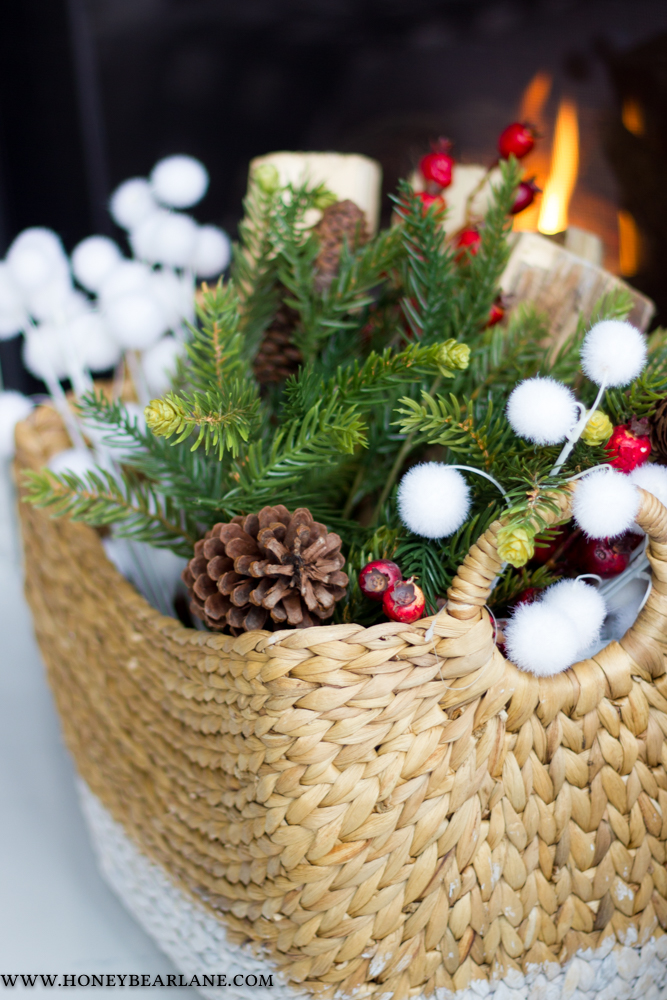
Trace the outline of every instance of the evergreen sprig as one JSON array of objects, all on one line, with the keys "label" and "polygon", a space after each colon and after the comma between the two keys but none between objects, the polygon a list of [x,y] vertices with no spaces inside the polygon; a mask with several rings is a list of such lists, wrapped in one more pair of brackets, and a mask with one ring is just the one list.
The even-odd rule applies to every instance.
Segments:
[{"label": "evergreen sprig", "polygon": [[105,470],[98,469],[81,476],[68,472],[57,475],[48,470],[24,472],[24,480],[28,498],[35,506],[46,509],[54,516],[67,516],[72,520],[95,526],[114,525],[116,536],[149,543],[157,548],[169,548],[181,555],[190,555],[198,535],[174,501],[161,493],[133,470],[126,470],[122,479]]},{"label": "evergreen sprig", "polygon": [[215,452],[221,461],[226,450],[235,458],[248,442],[252,433],[259,425],[260,398],[255,384],[236,379],[227,381],[218,389],[202,392],[181,393],[169,392],[161,399],[152,401],[146,408],[145,414],[148,427],[158,437],[170,438],[176,435],[176,445],[193,436],[197,435],[192,444],[193,451],[203,444],[206,453]]}]

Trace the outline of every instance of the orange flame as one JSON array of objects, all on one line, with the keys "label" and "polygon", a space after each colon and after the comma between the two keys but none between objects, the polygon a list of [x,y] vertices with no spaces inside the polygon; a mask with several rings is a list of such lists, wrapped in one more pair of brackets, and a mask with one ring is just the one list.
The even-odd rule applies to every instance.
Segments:
[{"label": "orange flame", "polygon": [[544,107],[549,97],[552,85],[552,75],[540,71],[531,79],[522,96],[518,120],[535,125],[540,125]]},{"label": "orange flame", "polygon": [[566,229],[568,224],[568,207],[577,179],[579,159],[579,136],[577,107],[575,101],[565,98],[560,102],[555,129],[550,172],[543,193],[537,230],[547,235],[555,234]]}]

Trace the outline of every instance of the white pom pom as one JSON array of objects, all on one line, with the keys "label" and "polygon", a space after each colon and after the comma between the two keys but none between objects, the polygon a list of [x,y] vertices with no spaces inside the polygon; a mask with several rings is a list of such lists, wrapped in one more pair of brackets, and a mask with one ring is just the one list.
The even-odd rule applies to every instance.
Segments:
[{"label": "white pom pom", "polygon": [[110,204],[110,213],[115,222],[122,228],[131,230],[138,226],[145,218],[157,209],[157,205],[153,197],[150,184],[143,178],[132,178],[121,184],[115,191],[111,197]]},{"label": "white pom pom", "polygon": [[582,580],[563,580],[548,588],[542,599],[544,603],[560,612],[573,622],[577,635],[580,651],[585,649],[598,639],[606,614],[606,605],[604,599],[596,589]]},{"label": "white pom pom", "polygon": [[578,482],[572,505],[572,510],[575,521],[588,537],[599,539],[618,536],[632,527],[639,508],[640,497],[636,487],[628,476],[610,469],[603,469],[588,474]]},{"label": "white pom pom", "polygon": [[32,401],[27,397],[16,391],[9,390],[0,392],[0,459],[6,459],[12,457],[15,451],[14,434],[16,424],[27,417],[33,407]]},{"label": "white pom pom", "polygon": [[45,380],[66,378],[68,374],[67,365],[65,336],[63,328],[43,324],[38,327],[30,327],[26,329],[24,338],[22,355],[25,366],[36,377]]},{"label": "white pom pom", "polygon": [[131,292],[144,292],[149,290],[152,280],[150,268],[138,261],[123,260],[110,271],[102,283],[100,290],[100,300],[103,305],[116,298]]},{"label": "white pom pom", "polygon": [[616,320],[607,320],[598,323],[586,334],[581,351],[581,360],[583,371],[594,382],[601,386],[603,382],[609,387],[620,387],[628,384],[638,376],[646,364],[647,356],[646,338],[640,331],[627,322]]},{"label": "white pom pom", "polygon": [[72,254],[72,266],[75,277],[83,287],[91,291],[98,292],[105,278],[122,259],[121,251],[114,241],[104,236],[92,236],[79,243],[75,248]]},{"label": "white pom pom", "polygon": [[183,345],[172,336],[167,336],[158,341],[144,355],[142,360],[144,374],[149,391],[153,397],[162,396],[171,386],[172,379],[176,371],[178,358],[183,354]]},{"label": "white pom pom", "polygon": [[155,298],[147,292],[137,291],[114,298],[105,306],[103,316],[110,333],[123,349],[146,350],[167,331],[168,326],[164,312]]},{"label": "white pom pom", "polygon": [[17,236],[9,248],[6,259],[7,265],[13,279],[20,288],[29,291],[37,288],[56,278],[67,276],[69,272],[68,263],[61,243],[57,235],[49,230],[36,227],[24,231]]},{"label": "white pom pom", "polygon": [[541,445],[552,445],[564,440],[568,433],[575,425],[578,416],[575,396],[569,388],[549,377],[535,377],[519,383],[510,395],[507,405],[507,417],[514,431],[520,436]]},{"label": "white pom pom", "polygon": [[151,276],[151,293],[157,298],[165,312],[170,329],[176,329],[186,319],[192,322],[194,318],[194,290],[192,280],[188,275],[179,276],[171,269],[160,269],[153,272]]},{"label": "white pom pom", "polygon": [[429,462],[414,466],[404,475],[398,489],[398,510],[402,521],[411,531],[423,537],[435,539],[450,536],[465,522],[470,506],[470,492],[466,481],[459,471],[443,463]]},{"label": "white pom pom", "polygon": [[511,619],[504,629],[505,642],[508,658],[522,669],[538,676],[551,676],[566,669],[577,660],[579,643],[574,623],[561,612],[545,603],[539,602],[531,604],[521,604],[516,607]]},{"label": "white pom pom", "polygon": [[203,164],[195,158],[185,155],[175,155],[160,160],[151,171],[150,180],[154,195],[162,204],[176,208],[186,208],[197,204],[206,193],[209,182],[209,175]]},{"label": "white pom pom", "polygon": [[55,278],[32,291],[27,297],[28,312],[39,322],[62,324],[86,311],[88,307],[88,301],[83,293],[74,290],[68,276],[64,281],[62,277]]},{"label": "white pom pom", "polygon": [[92,372],[101,372],[113,367],[119,362],[121,355],[120,348],[115,340],[109,333],[100,316],[93,312],[88,312],[70,322],[67,326],[67,332],[70,349],[74,354],[81,367]]},{"label": "white pom pom", "polygon": [[661,503],[667,507],[667,467],[665,466],[653,463],[646,463],[636,468],[630,473],[628,478],[635,484],[655,496]]},{"label": "white pom pom", "polygon": [[0,340],[9,339],[23,330],[28,322],[28,318],[21,293],[6,263],[0,261]]},{"label": "white pom pom", "polygon": [[193,256],[197,238],[197,224],[190,216],[174,212],[160,212],[148,218],[131,236],[131,244],[136,255],[152,264],[158,263],[181,268],[188,266]]},{"label": "white pom pom", "polygon": [[231,244],[228,236],[222,229],[209,225],[199,227],[193,256],[189,266],[195,274],[203,278],[210,278],[216,276],[226,269],[231,259]]},{"label": "white pom pom", "polygon": [[53,472],[58,475],[65,473],[71,473],[79,477],[85,477],[86,473],[95,470],[97,467],[94,459],[90,451],[84,448],[69,448],[54,454],[48,462],[48,468]]}]

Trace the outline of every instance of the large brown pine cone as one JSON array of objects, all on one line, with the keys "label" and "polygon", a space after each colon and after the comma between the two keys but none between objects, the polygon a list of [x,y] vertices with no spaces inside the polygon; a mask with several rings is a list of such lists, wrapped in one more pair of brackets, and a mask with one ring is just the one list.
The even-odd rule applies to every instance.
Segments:
[{"label": "large brown pine cone", "polygon": [[655,410],[649,419],[650,431],[650,439],[652,450],[652,458],[661,463],[667,463],[667,396],[658,403]]},{"label": "large brown pine cone", "polygon": [[342,570],[345,560],[340,550],[341,538],[316,521],[307,509],[301,507],[292,514],[282,505],[264,508],[257,514],[234,517],[230,523],[217,523],[195,546],[195,555],[183,573],[183,579],[190,591],[192,612],[214,630],[228,629],[235,635],[245,630],[294,626],[300,628],[316,625],[332,615],[335,603],[345,595],[348,578]]},{"label": "large brown pine cone", "polygon": [[350,249],[355,250],[369,240],[369,235],[367,230],[365,213],[350,199],[335,203],[324,210],[321,220],[314,228],[320,242],[320,249],[315,262],[316,271],[315,286],[320,292],[328,288],[337,272],[344,240],[346,240]]}]

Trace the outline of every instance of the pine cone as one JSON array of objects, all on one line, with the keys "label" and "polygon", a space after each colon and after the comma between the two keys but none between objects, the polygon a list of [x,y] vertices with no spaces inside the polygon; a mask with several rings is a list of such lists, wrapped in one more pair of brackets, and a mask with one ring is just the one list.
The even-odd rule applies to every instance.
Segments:
[{"label": "pine cone", "polygon": [[315,522],[307,509],[299,508],[292,514],[282,505],[264,508],[257,514],[234,517],[230,523],[217,523],[195,546],[195,555],[182,575],[192,598],[190,610],[213,630],[229,629],[235,636],[243,631],[264,628],[269,618],[274,627],[308,627],[332,616],[335,603],[345,595],[348,578],[342,570],[345,560],[340,551],[341,539],[322,524]]},{"label": "pine cone", "polygon": [[663,464],[667,463],[667,396],[659,402],[649,420],[650,427],[649,432],[653,458]]},{"label": "pine cone", "polygon": [[300,352],[291,339],[298,320],[298,313],[290,307],[282,303],[270,325],[265,332],[263,339],[253,364],[255,376],[260,384],[280,383],[290,376],[297,373],[302,360]]},{"label": "pine cone", "polygon": [[346,239],[350,249],[355,250],[369,240],[364,212],[351,200],[346,200],[332,204],[323,211],[322,218],[314,228],[320,242],[320,248],[316,261],[315,286],[320,293],[330,286],[337,272],[344,240]]}]

